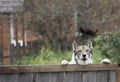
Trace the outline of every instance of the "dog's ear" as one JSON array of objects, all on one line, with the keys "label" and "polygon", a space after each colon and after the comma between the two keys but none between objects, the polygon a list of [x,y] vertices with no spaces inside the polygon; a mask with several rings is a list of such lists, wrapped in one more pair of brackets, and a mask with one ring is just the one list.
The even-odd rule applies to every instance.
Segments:
[{"label": "dog's ear", "polygon": [[73,41],[72,46],[73,52],[78,46],[78,45],[76,41]]},{"label": "dog's ear", "polygon": [[92,49],[93,48],[92,41],[90,40],[88,40],[87,45],[88,46]]}]

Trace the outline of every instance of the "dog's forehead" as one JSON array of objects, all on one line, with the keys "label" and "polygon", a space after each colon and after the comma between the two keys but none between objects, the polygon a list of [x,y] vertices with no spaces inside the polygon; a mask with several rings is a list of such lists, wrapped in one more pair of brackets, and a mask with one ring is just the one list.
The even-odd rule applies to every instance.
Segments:
[{"label": "dog's forehead", "polygon": [[80,45],[75,49],[78,50],[90,50],[90,47],[86,45]]}]

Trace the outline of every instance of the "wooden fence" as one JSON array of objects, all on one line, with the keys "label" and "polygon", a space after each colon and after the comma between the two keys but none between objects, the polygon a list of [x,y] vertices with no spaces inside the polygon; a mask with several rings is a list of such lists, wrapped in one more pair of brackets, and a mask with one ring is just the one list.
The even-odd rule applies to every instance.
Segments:
[{"label": "wooden fence", "polygon": [[120,74],[119,69],[117,64],[112,64],[106,65],[102,64],[100,65],[69,65],[65,66],[59,65],[46,65],[30,66],[8,66],[0,67],[0,82],[120,82],[120,78],[119,80]]},{"label": "wooden fence", "polygon": [[38,54],[39,50],[38,46],[38,42],[36,41],[32,42],[27,42],[27,46],[20,46],[20,44],[19,44],[16,46],[15,46],[11,44],[10,47],[10,58],[11,62],[10,60],[11,64],[13,64],[16,59],[19,60],[23,57],[21,56],[25,56],[25,55],[29,56],[33,55]]},{"label": "wooden fence", "polygon": [[38,43],[38,41],[33,41],[35,42],[27,42],[27,46],[20,46],[20,45],[18,42],[17,46],[12,45],[14,44],[10,44],[10,46],[9,50],[7,50],[9,53],[8,55],[3,54],[3,53],[5,50],[4,50],[2,45],[0,45],[0,64],[4,64],[2,63],[7,60],[4,59],[8,59],[11,61],[7,61],[11,63],[9,64],[15,64],[13,63],[17,60],[19,60],[23,57],[21,56],[26,56],[24,55],[28,56],[35,55],[39,53],[39,48],[40,50]]}]

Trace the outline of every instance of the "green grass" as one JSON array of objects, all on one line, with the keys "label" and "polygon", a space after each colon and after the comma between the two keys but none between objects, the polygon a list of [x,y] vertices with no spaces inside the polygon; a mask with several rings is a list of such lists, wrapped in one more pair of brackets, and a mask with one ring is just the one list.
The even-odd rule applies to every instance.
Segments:
[{"label": "green grass", "polygon": [[[60,64],[62,60],[65,60],[63,59],[70,61],[71,60],[72,52],[73,51],[61,51],[60,49],[57,51],[52,50],[54,49],[48,48],[43,47],[40,51],[39,54],[31,56],[25,56],[21,59],[23,60],[18,61],[17,60],[15,64],[18,65],[28,65],[41,64],[39,65],[48,64]],[[94,64],[99,63],[100,63],[100,61],[104,58],[103,55],[101,55],[102,52],[95,46],[93,49],[93,63],[96,63]]]},{"label": "green grass", "polygon": [[25,56],[21,59],[23,60],[17,61],[16,60],[15,64],[20,65],[26,65],[41,64],[41,65],[44,64],[60,64],[63,59],[65,59],[70,60],[72,52],[68,51],[64,51],[64,52],[60,50],[56,51],[52,50],[51,48],[47,48],[43,47],[40,51],[39,54],[31,56]]}]

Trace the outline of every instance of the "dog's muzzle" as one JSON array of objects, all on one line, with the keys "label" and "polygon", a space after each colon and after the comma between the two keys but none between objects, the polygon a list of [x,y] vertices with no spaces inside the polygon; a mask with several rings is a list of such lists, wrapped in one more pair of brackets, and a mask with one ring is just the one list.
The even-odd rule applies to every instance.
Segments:
[{"label": "dog's muzzle", "polygon": [[83,54],[82,56],[82,60],[85,61],[87,60],[86,55],[87,54]]}]

